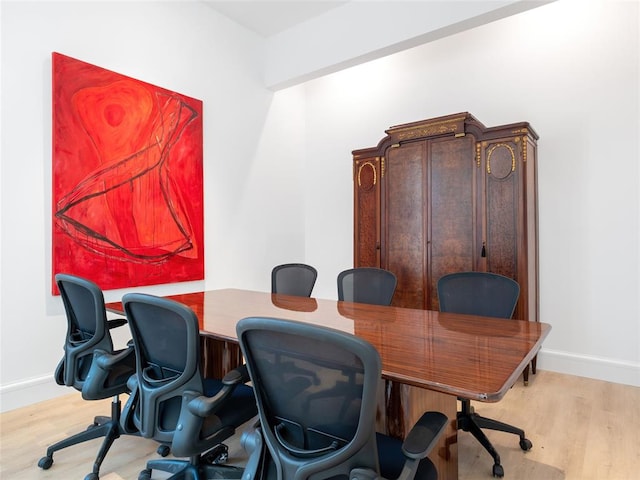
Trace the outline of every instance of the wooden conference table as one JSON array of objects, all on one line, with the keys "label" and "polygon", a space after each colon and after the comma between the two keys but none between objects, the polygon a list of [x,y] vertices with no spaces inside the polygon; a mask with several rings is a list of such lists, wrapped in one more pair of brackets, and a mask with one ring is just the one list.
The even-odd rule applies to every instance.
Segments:
[{"label": "wooden conference table", "polygon": [[[440,479],[458,479],[456,417],[458,396],[485,402],[497,402],[503,397],[535,355],[551,329],[550,324],[445,313],[432,311],[370,305],[234,289],[221,289],[166,297],[187,305],[197,313],[203,338],[207,340],[204,352],[205,362],[224,363],[224,371],[234,367],[242,360],[237,345],[236,324],[241,318],[253,316],[282,318],[327,326],[354,334],[370,342],[379,352],[382,362],[381,397],[377,430],[402,438],[424,411],[435,410],[443,412],[450,420],[448,429],[430,455],[438,470]],[[122,314],[123,310],[120,302],[107,303],[107,311]]]}]

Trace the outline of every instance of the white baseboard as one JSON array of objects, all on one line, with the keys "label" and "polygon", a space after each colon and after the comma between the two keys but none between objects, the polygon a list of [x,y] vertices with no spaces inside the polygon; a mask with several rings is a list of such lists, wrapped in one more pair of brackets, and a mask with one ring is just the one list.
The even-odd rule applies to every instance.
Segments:
[{"label": "white baseboard", "polygon": [[0,413],[29,405],[35,403],[71,393],[74,389],[64,388],[56,384],[51,374],[45,376],[0,386]]},{"label": "white baseboard", "polygon": [[640,387],[640,363],[635,362],[612,360],[612,359],[547,349],[543,348],[538,356],[537,365],[539,369],[611,382]]}]

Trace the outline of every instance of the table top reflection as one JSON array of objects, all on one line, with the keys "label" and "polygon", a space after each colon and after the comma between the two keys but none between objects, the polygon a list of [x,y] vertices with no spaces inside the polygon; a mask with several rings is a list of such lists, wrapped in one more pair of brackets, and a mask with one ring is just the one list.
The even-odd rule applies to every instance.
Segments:
[{"label": "table top reflection", "polygon": [[[192,308],[198,317],[202,332],[229,341],[237,341],[235,326],[240,319],[247,317],[273,317],[321,325],[354,334],[372,343],[381,356],[383,377],[406,384],[467,398],[490,402],[498,401],[503,397],[538,351],[551,328],[547,323],[500,319],[387,306],[380,306],[235,289],[222,289],[169,296],[165,297],[184,304]],[[122,314],[122,305],[118,302],[107,304],[107,310]]]}]

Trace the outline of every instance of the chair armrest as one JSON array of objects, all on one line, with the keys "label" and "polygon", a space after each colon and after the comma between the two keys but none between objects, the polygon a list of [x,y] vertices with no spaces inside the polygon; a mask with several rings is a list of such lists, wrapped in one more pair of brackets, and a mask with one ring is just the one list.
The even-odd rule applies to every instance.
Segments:
[{"label": "chair armrest", "polygon": [[[130,393],[129,397],[122,410],[120,421],[120,427],[123,433],[130,434],[142,434],[139,429],[136,423],[136,416],[135,418],[136,411],[139,407],[140,397],[140,393],[138,387],[138,381],[137,374],[133,373],[129,378],[127,382],[127,388]],[[151,436],[147,434],[146,437],[148,438]]]},{"label": "chair armrest", "polygon": [[82,398],[89,400],[96,400],[111,397],[128,391],[127,382],[129,378],[135,371],[135,350],[131,347],[111,353],[100,349],[94,350],[91,366],[82,387]]},{"label": "chair armrest", "polygon": [[350,471],[349,480],[373,480],[377,479],[384,480],[375,470],[366,468],[355,468]]},{"label": "chair armrest", "polygon": [[111,354],[103,350],[95,349],[93,361],[95,363],[105,370],[114,368],[116,366],[128,360],[133,360],[135,365],[135,351],[132,346],[124,349],[116,351]]},{"label": "chair armrest", "polygon": [[244,364],[237,367],[230,371],[223,377],[222,381],[224,385],[232,385],[234,386],[246,383],[250,380],[250,378],[247,367]]},{"label": "chair armrest", "polygon": [[127,387],[129,391],[130,392],[132,393],[138,390],[138,381],[137,374],[135,373],[131,375],[127,381]]},{"label": "chair armrest", "polygon": [[446,416],[439,412],[425,412],[412,428],[404,440],[402,447],[403,454],[410,459],[420,459],[425,458],[443,433],[448,420]]},{"label": "chair armrest", "polygon": [[55,380],[58,385],[65,385],[64,376],[65,360],[63,357],[59,362],[54,373],[54,378]]},{"label": "chair armrest", "polygon": [[233,393],[234,389],[239,385],[242,385],[250,380],[247,369],[245,365],[241,365],[227,373],[222,380],[223,386],[214,396],[208,397],[204,395],[200,395],[190,400],[187,405],[190,412],[195,415],[200,417],[205,418],[215,413],[218,408],[224,403],[223,400]]}]

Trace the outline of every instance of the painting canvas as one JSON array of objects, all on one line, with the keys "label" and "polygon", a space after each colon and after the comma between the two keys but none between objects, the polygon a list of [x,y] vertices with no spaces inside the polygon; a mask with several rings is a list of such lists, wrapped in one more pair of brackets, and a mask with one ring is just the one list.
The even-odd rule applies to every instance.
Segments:
[{"label": "painting canvas", "polygon": [[[94,281],[104,290],[204,279],[202,102],[198,100],[54,52],[52,56],[53,146],[53,212],[52,261],[53,275],[59,272],[79,275]],[[56,284],[52,281],[53,294],[57,293]]]}]

